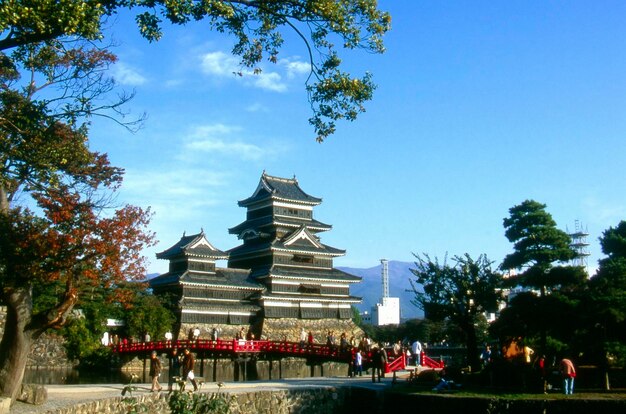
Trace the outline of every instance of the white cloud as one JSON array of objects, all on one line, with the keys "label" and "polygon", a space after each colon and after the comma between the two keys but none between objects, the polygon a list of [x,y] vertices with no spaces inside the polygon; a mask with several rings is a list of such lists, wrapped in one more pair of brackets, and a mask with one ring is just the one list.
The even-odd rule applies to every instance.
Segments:
[{"label": "white cloud", "polygon": [[210,210],[225,202],[221,193],[229,183],[230,175],[226,173],[208,170],[208,168],[177,168],[170,170],[127,170],[125,175],[124,184],[120,192],[125,202],[145,208],[149,208],[155,215],[155,220],[166,223],[175,223],[181,220],[199,221]]},{"label": "white cloud", "polygon": [[228,135],[242,130],[242,128],[238,126],[231,125],[227,125],[220,123],[216,123],[216,124],[197,126],[190,135],[193,138],[204,138],[211,137],[217,135]]},{"label": "white cloud", "polygon": [[[193,197],[205,194],[213,188],[225,186],[228,180],[228,174],[214,171],[208,171],[202,168],[175,168],[177,169],[152,171],[146,170],[127,170],[125,174],[123,190],[128,192],[134,198],[141,200],[152,200],[159,204],[166,204],[170,202],[180,202],[185,197]],[[207,201],[208,197],[199,197],[200,202],[204,205],[214,205],[213,201]]]},{"label": "white cloud", "polygon": [[[211,76],[223,78],[229,77],[238,81],[243,81],[245,85],[276,92],[286,92],[287,86],[282,80],[282,76],[277,72],[272,71],[270,72],[262,71],[256,74],[250,69],[241,67],[240,62],[237,58],[229,54],[219,51],[206,53],[201,56],[201,69],[204,74]],[[241,76],[235,75],[240,73]]]},{"label": "white cloud", "polygon": [[287,85],[281,82],[281,77],[278,73],[274,72],[267,72],[269,73],[262,72],[262,73],[255,75],[254,84],[257,87],[267,90],[278,92],[285,92],[287,89]]},{"label": "white cloud", "polygon": [[269,108],[262,104],[258,103],[255,103],[250,105],[245,108],[246,111],[254,113],[255,112],[269,112]]},{"label": "white cloud", "polygon": [[137,86],[145,84],[148,80],[143,76],[136,70],[130,67],[122,62],[119,62],[113,66],[113,77],[118,84],[132,86]]},{"label": "white cloud", "polygon": [[311,66],[310,62],[306,62],[297,60],[285,59],[281,59],[278,63],[286,68],[288,77],[293,78],[299,75],[307,75],[311,70]]},{"label": "white cloud", "polygon": [[233,73],[240,72],[239,61],[233,56],[220,51],[214,52],[204,54],[201,59],[201,69],[205,74],[219,76],[233,76]]},{"label": "white cloud", "polygon": [[188,158],[190,154],[205,153],[217,153],[225,155],[235,156],[244,160],[259,160],[267,154],[267,151],[256,145],[247,143],[233,136],[236,133],[241,131],[241,127],[218,124],[207,125],[196,127],[194,131],[190,134],[188,142],[184,144],[185,153],[183,158]]}]

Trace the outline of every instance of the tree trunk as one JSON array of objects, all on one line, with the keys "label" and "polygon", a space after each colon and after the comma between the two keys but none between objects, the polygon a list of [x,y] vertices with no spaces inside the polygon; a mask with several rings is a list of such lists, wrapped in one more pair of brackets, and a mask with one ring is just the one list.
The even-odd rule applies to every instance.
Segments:
[{"label": "tree trunk", "polygon": [[473,323],[470,322],[465,325],[467,361],[473,371],[480,370],[480,359],[478,353],[478,346],[476,332],[475,327]]},{"label": "tree trunk", "polygon": [[31,322],[32,310],[32,298],[29,288],[17,288],[3,295],[7,306],[7,314],[4,332],[0,345],[0,395],[4,397],[10,397],[13,404],[21,387],[28,356],[34,338],[33,331],[28,330],[27,325]]},{"label": "tree trunk", "polygon": [[7,214],[9,210],[9,202],[5,187],[1,185],[0,186],[0,214]]}]

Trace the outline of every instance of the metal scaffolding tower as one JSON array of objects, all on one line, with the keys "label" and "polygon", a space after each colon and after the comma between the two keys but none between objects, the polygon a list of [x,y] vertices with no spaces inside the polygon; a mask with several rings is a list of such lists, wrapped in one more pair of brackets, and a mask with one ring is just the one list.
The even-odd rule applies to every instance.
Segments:
[{"label": "metal scaffolding tower", "polygon": [[590,234],[587,232],[587,228],[583,229],[583,225],[577,219],[575,222],[575,229],[573,233],[568,233],[572,240],[570,246],[576,251],[577,255],[572,261],[573,265],[577,266],[581,266],[587,269],[588,264],[587,259],[590,254],[587,249],[588,249],[589,244],[587,241],[587,236]]},{"label": "metal scaffolding tower", "polygon": [[388,298],[389,296],[389,291],[388,270],[388,260],[386,259],[382,259],[380,260],[382,267],[382,298]]}]

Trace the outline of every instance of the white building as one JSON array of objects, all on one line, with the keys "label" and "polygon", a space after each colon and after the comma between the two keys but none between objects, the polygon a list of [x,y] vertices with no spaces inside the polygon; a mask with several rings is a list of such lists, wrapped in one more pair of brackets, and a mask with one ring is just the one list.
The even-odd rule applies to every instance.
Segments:
[{"label": "white building", "polygon": [[379,326],[396,324],[395,325],[400,324],[400,299],[396,297],[389,297],[388,265],[388,261],[385,259],[381,259],[382,275],[382,296],[380,302],[371,308],[371,314],[368,314],[367,311],[361,314],[362,322],[368,324]]},{"label": "white building", "polygon": [[373,325],[379,326],[396,324],[396,325],[400,324],[400,299],[396,297],[382,297],[382,303],[377,303],[372,309],[372,315],[371,319]]}]

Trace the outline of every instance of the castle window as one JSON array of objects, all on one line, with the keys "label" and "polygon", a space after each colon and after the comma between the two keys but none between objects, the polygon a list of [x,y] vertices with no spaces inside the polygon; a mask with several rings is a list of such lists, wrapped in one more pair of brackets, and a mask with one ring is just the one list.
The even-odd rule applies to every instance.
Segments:
[{"label": "castle window", "polygon": [[310,264],[313,263],[313,256],[301,255],[294,255],[293,257],[293,261],[297,263],[306,263]]},{"label": "castle window", "polygon": [[298,290],[300,293],[307,294],[320,294],[321,292],[321,286],[319,285],[313,285],[301,284]]},{"label": "castle window", "polygon": [[193,261],[189,263],[189,270],[204,271],[215,271],[215,264],[213,263],[201,262],[193,262]]}]

